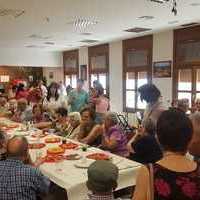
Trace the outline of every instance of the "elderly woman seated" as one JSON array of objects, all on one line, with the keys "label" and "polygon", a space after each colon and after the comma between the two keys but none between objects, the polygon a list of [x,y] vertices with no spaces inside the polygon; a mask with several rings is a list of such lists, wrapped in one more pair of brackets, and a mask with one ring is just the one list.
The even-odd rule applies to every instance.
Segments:
[{"label": "elderly woman seated", "polygon": [[125,134],[121,128],[118,123],[118,119],[116,113],[110,112],[106,114],[104,125],[104,133],[102,137],[102,147],[104,150],[108,150],[115,154],[125,157],[127,157],[129,154],[126,146],[127,144],[127,138]]},{"label": "elderly woman seated", "polygon": [[52,124],[52,123],[49,118],[48,115],[43,108],[42,104],[36,104],[33,106],[32,113],[33,115],[32,120],[34,124],[34,127],[41,129],[47,128],[51,126]]},{"label": "elderly woman seated", "polygon": [[54,130],[55,128],[55,133],[59,135],[65,135],[66,131],[67,131],[68,123],[68,110],[62,107],[59,107],[56,111],[55,116],[56,120],[53,122],[52,127]]},{"label": "elderly woman seated", "polygon": [[145,123],[145,127],[140,129],[137,133],[135,139],[132,143],[131,145],[132,149],[130,156],[130,159],[139,162],[143,164],[154,163],[161,159],[162,157],[162,152],[160,147],[157,141],[155,136],[156,130],[154,123],[152,123],[151,119],[147,119]]},{"label": "elderly woman seated", "polygon": [[96,146],[100,145],[101,141],[102,130],[103,130],[101,125],[97,125],[95,122],[95,116],[96,118],[95,111],[89,107],[86,107],[82,109],[80,113],[81,114],[81,118],[80,131],[78,134],[78,141],[92,146]]},{"label": "elderly woman seated", "polygon": [[16,111],[11,119],[12,120],[16,122],[20,122],[31,121],[32,119],[32,111],[30,107],[29,108],[28,103],[26,99],[19,99],[17,103],[17,111]]},{"label": "elderly woman seated", "polygon": [[0,97],[0,116],[2,117],[6,116],[5,117],[8,115],[8,111],[7,100],[5,97]]},{"label": "elderly woman seated", "polygon": [[2,131],[0,129],[0,161],[3,160],[7,159],[6,158],[6,145],[7,141],[6,134]]},{"label": "elderly woman seated", "polygon": [[70,115],[68,116],[69,118],[68,126],[66,132],[66,136],[67,138],[77,140],[79,132],[80,132],[80,125],[81,117],[79,112],[73,112],[68,114]]}]

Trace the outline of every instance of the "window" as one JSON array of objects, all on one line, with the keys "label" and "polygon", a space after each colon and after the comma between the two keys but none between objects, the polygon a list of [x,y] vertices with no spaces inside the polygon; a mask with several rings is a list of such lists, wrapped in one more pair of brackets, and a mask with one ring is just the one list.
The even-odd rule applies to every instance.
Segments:
[{"label": "window", "polygon": [[107,94],[107,88],[106,90],[107,87],[106,82],[107,82],[106,78],[107,78],[105,73],[100,73],[98,74],[91,74],[91,80],[90,78],[91,82],[90,84],[92,88],[93,86],[93,82],[96,80],[100,81],[99,82],[102,86],[104,90],[104,94]]},{"label": "window", "polygon": [[0,82],[3,83],[8,83],[10,79],[9,75],[0,75]]},{"label": "window", "polygon": [[104,94],[109,95],[109,48],[108,44],[104,44],[106,45],[101,45],[97,46],[89,47],[89,71],[90,87],[93,87],[93,81],[97,80],[100,82],[104,89]]},{"label": "window", "polygon": [[67,51],[63,53],[64,72],[65,81],[65,85],[68,86],[69,84],[72,88],[76,88],[77,84],[78,72],[78,50],[74,50],[72,51]]},{"label": "window", "polygon": [[144,37],[133,39],[131,39],[123,41],[123,55],[124,53],[123,59],[124,57],[123,64],[123,75],[124,79],[123,84],[123,96],[124,111],[131,112],[145,109],[146,105],[146,103],[141,101],[141,100],[138,93],[138,88],[147,83],[151,80],[151,75],[152,69],[151,71],[152,61],[151,57],[152,51],[152,36],[146,36],[148,37]]},{"label": "window", "polygon": [[73,89],[77,87],[77,75],[72,75],[74,74],[70,75],[65,75],[65,84],[66,86],[70,85]]},{"label": "window", "polygon": [[180,29],[175,31],[174,33],[175,39],[174,43],[175,47],[175,57],[174,70],[173,79],[174,77],[173,86],[173,96],[174,100],[178,99],[182,99],[185,98],[189,100],[190,106],[191,107],[194,100],[200,97],[200,42],[200,37],[199,33],[200,29],[200,25],[195,27],[191,27],[186,29]]}]

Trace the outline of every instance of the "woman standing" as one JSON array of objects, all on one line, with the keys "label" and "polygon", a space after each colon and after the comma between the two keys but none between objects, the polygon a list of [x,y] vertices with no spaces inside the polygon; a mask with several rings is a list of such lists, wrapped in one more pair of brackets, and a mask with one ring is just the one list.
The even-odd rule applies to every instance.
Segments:
[{"label": "woman standing", "polygon": [[104,90],[102,86],[100,86],[95,89],[97,92],[97,97],[93,99],[94,105],[95,103],[96,117],[96,121],[95,119],[96,123],[97,123],[101,124],[103,121],[105,117],[105,115],[109,109],[109,100],[104,94]]},{"label": "woman standing", "polygon": [[161,93],[160,91],[155,85],[151,84],[146,84],[142,86],[138,89],[138,91],[140,94],[141,101],[145,101],[147,103],[147,107],[144,113],[144,116],[142,122],[143,128],[146,121],[146,120],[151,119],[152,123],[155,125],[160,115],[165,109],[161,101],[160,102],[161,97]]}]

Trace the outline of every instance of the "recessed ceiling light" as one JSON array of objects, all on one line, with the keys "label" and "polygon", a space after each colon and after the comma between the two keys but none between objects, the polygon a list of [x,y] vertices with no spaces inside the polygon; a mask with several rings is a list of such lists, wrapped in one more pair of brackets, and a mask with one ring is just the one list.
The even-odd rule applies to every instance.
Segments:
[{"label": "recessed ceiling light", "polygon": [[28,37],[34,39],[46,40],[52,38],[51,36],[44,36],[37,34],[33,34]]},{"label": "recessed ceiling light", "polygon": [[200,6],[200,3],[191,3],[190,6]]},{"label": "recessed ceiling light", "polygon": [[93,34],[91,33],[86,33],[88,32],[84,33],[81,33],[81,35],[83,35],[88,36]]},{"label": "recessed ceiling light", "polygon": [[148,28],[134,27],[136,28],[131,28],[123,31],[128,32],[139,33],[149,31],[153,29]]},{"label": "recessed ceiling light", "polygon": [[24,47],[28,48],[46,48],[46,46],[36,45],[28,45]]},{"label": "recessed ceiling light", "polygon": [[55,45],[55,43],[53,42],[44,42],[44,44],[49,45]]},{"label": "recessed ceiling light", "polygon": [[100,41],[98,40],[94,40],[90,39],[92,40],[88,39],[87,40],[83,40],[79,42],[88,43],[95,43]]},{"label": "recessed ceiling light", "polygon": [[175,21],[169,21],[168,24],[176,24],[180,21],[177,20],[173,20]]},{"label": "recessed ceiling light", "polygon": [[154,16],[142,16],[137,18],[140,20],[149,20],[154,19]]}]

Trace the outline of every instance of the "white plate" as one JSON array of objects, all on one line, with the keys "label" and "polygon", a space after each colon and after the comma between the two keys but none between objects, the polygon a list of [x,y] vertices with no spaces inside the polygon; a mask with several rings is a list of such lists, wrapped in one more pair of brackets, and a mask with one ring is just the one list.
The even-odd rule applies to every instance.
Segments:
[{"label": "white plate", "polygon": [[95,163],[95,160],[87,159],[88,158],[84,158],[78,161],[76,161],[76,163],[74,165],[75,167],[80,168],[88,168],[94,161]]}]

